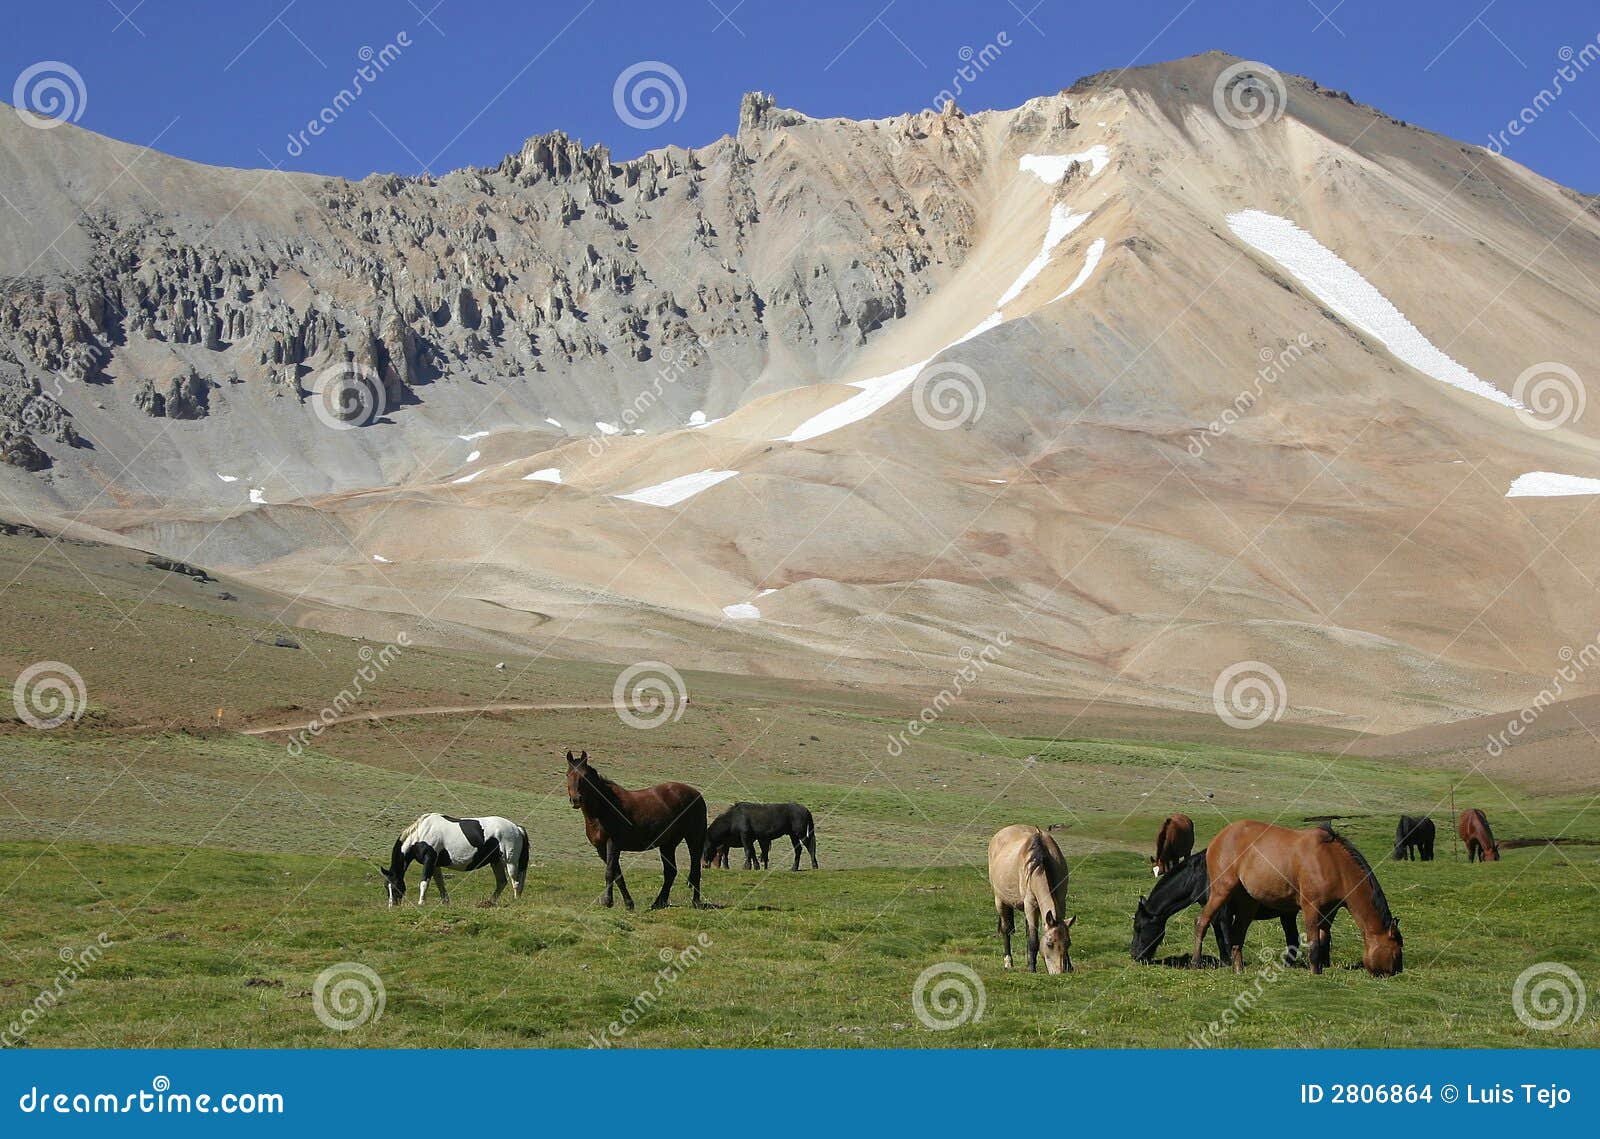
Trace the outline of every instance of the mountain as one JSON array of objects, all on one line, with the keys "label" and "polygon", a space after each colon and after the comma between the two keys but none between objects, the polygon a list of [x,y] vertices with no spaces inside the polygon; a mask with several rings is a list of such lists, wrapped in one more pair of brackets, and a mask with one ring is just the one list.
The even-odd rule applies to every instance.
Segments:
[{"label": "mountain", "polygon": [[0,117],[0,506],[19,520],[179,558],[318,606],[302,619],[342,631],[518,652],[944,690],[1010,691],[1208,709],[1219,690],[1246,722],[1258,711],[1364,730],[1413,729],[1527,701],[1600,626],[1594,498],[1600,413],[1582,414],[1587,345],[1600,315],[1600,221],[1591,200],[1488,152],[1401,122],[1312,81],[1215,53],[1087,79],[1009,111],[822,120],[746,95],[735,134],[700,149],[665,148],[625,162],[559,133],[537,137],[493,168],[360,180],[203,167],[90,134]]}]

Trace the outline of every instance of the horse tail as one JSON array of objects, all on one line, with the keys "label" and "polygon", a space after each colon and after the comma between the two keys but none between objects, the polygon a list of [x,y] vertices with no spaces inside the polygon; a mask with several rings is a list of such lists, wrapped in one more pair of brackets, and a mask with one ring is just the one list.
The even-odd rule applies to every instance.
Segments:
[{"label": "horse tail", "polygon": [[518,883],[525,881],[530,851],[530,842],[526,829],[520,825],[517,829],[521,840],[521,845],[516,860],[515,876]]}]

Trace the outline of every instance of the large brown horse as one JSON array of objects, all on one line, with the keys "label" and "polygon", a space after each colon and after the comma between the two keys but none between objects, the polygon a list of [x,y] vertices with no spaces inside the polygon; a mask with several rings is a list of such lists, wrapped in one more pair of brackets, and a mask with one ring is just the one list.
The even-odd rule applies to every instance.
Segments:
[{"label": "large brown horse", "polygon": [[1151,859],[1154,877],[1160,878],[1185,860],[1193,849],[1194,841],[1194,824],[1187,814],[1178,813],[1169,816],[1160,827],[1156,841],[1156,853]]},{"label": "large brown horse", "polygon": [[1476,808],[1468,808],[1461,811],[1458,823],[1458,833],[1467,851],[1469,863],[1476,861],[1497,861],[1500,857],[1499,848],[1483,811]]},{"label": "large brown horse", "polygon": [[707,827],[707,808],[699,790],[681,783],[665,783],[641,790],[628,790],[607,779],[590,766],[586,750],[577,758],[568,750],[568,790],[571,807],[584,813],[586,836],[606,865],[606,880],[603,905],[613,906],[613,882],[620,891],[626,908],[635,908],[620,866],[620,852],[659,849],[663,867],[663,883],[651,909],[665,908],[677,873],[675,850],[680,841],[687,845],[694,907],[701,907],[701,859]]},{"label": "large brown horse", "polygon": [[1331,924],[1340,907],[1348,909],[1362,931],[1364,942],[1363,965],[1375,976],[1401,973],[1403,943],[1399,926],[1369,864],[1348,840],[1328,829],[1293,830],[1250,819],[1226,825],[1206,849],[1210,894],[1196,925],[1193,963],[1200,966],[1204,934],[1227,903],[1234,905],[1234,929],[1230,939],[1233,969],[1243,972],[1243,940],[1248,924],[1261,914],[1282,915],[1300,909],[1309,947],[1311,972],[1318,973],[1330,962]]}]

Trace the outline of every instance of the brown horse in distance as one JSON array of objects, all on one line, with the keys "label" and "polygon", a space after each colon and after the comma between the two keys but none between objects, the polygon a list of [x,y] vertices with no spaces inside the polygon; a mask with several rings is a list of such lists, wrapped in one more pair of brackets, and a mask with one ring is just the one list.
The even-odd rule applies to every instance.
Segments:
[{"label": "brown horse in distance", "polygon": [[688,846],[689,874],[695,908],[701,908],[701,860],[707,828],[707,808],[699,790],[681,783],[670,782],[639,790],[628,790],[607,779],[589,764],[586,750],[577,758],[568,750],[568,795],[572,807],[583,812],[587,838],[606,865],[606,880],[603,905],[613,906],[613,883],[620,891],[626,908],[635,908],[620,867],[620,852],[659,849],[663,867],[663,883],[651,909],[665,908],[677,873],[675,853],[679,841]]},{"label": "brown horse in distance", "polygon": [[1476,861],[1498,861],[1500,857],[1499,848],[1483,810],[1475,808],[1461,810],[1458,823],[1458,833],[1467,851],[1469,863]]},{"label": "brown horse in distance", "polygon": [[1170,816],[1161,824],[1156,841],[1156,853],[1151,860],[1154,877],[1160,878],[1184,860],[1192,851],[1194,843],[1194,823],[1186,814],[1178,813]]},{"label": "brown horse in distance", "polygon": [[1230,939],[1234,971],[1243,972],[1243,942],[1247,925],[1262,913],[1281,915],[1300,909],[1310,952],[1311,972],[1320,973],[1330,960],[1332,920],[1340,908],[1347,908],[1363,932],[1363,966],[1375,976],[1401,973],[1403,943],[1398,923],[1368,863],[1349,841],[1329,829],[1294,830],[1247,819],[1226,826],[1206,848],[1211,893],[1196,924],[1193,964],[1200,966],[1204,935],[1226,903],[1234,906],[1234,934]]}]

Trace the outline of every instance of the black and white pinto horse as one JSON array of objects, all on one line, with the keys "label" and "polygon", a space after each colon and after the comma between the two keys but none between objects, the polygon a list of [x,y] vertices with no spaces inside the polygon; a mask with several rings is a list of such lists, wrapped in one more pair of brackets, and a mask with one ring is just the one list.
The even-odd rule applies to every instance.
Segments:
[{"label": "black and white pinto horse", "polygon": [[388,868],[378,866],[385,880],[390,907],[401,905],[406,893],[405,876],[408,865],[416,861],[423,867],[418,902],[424,904],[430,878],[437,884],[441,904],[449,901],[441,871],[471,872],[489,864],[495,872],[497,887],[488,904],[494,904],[507,884],[509,866],[514,898],[519,898],[525,883],[530,845],[525,829],[502,817],[456,818],[430,812],[421,816],[396,839]]}]

